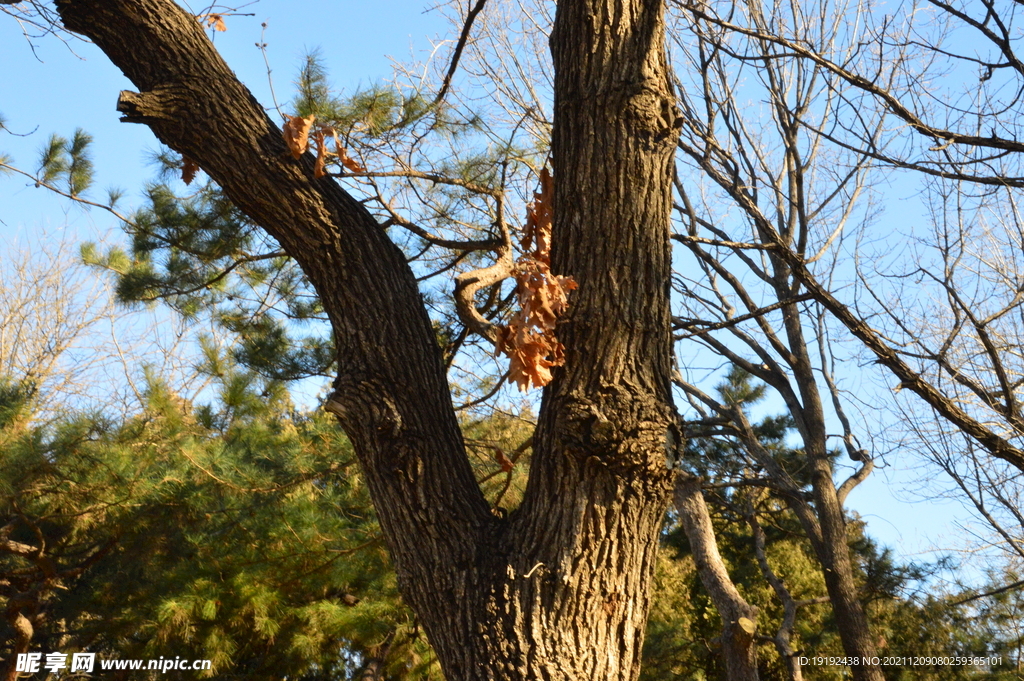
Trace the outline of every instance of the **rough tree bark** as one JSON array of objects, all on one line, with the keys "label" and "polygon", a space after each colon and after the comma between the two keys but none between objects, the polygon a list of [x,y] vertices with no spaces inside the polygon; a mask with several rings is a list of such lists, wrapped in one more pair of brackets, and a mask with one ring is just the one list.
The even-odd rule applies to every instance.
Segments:
[{"label": "rough tree bark", "polygon": [[553,234],[553,271],[573,276],[580,285],[558,337],[565,343],[567,364],[545,391],[528,487],[521,508],[506,519],[493,516],[472,475],[453,410],[439,351],[412,274],[400,252],[366,210],[329,178],[313,179],[313,158],[290,159],[279,130],[216,52],[197,21],[170,0],[56,0],[64,26],[93,40],[140,90],[122,93],[118,107],[126,121],[147,124],[162,142],[197,162],[242,210],[263,227],[299,262],[315,287],[330,318],[337,342],[339,371],[329,406],[348,433],[362,462],[403,592],[425,627],[448,679],[553,679],[624,680],[637,678],[659,531],[671,491],[671,467],[680,443],[670,391],[671,347],[669,302],[671,174],[679,122],[667,76],[662,0],[561,0],[551,40],[555,64],[555,220]]}]

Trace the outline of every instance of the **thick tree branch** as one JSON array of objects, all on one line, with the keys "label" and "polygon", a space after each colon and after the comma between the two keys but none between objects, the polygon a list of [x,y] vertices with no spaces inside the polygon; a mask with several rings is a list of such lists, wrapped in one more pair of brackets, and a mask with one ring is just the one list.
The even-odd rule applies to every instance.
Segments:
[{"label": "thick tree branch", "polygon": [[[89,37],[140,90],[122,93],[118,106],[126,121],[146,124],[164,144],[196,161],[244,213],[268,231],[299,264],[315,288],[332,323],[338,354],[339,372],[331,402],[360,458],[402,583],[458,577],[439,565],[471,564],[485,530],[495,522],[471,472],[452,407],[440,351],[412,273],[400,251],[363,206],[329,178],[315,179],[311,153],[295,161],[287,151],[280,131],[215,50],[199,23],[171,0],[115,0],[100,3],[83,0],[57,0],[57,8],[66,28]],[[419,591],[418,608],[444,612],[456,607],[441,588]]]},{"label": "thick tree branch", "polygon": [[473,24],[477,16],[485,6],[486,0],[477,0],[474,6],[470,8],[452,56],[448,70],[443,80],[442,86],[431,105],[436,106],[444,100],[458,67],[461,56],[469,38]]},{"label": "thick tree branch", "polygon": [[680,475],[675,487],[675,506],[682,522],[701,581],[711,598],[723,621],[722,642],[722,657],[730,681],[755,681],[759,678],[757,670],[755,638],[758,609],[747,602],[737,590],[726,569],[725,564],[718,551],[712,524],[701,490],[701,480],[697,477]]}]

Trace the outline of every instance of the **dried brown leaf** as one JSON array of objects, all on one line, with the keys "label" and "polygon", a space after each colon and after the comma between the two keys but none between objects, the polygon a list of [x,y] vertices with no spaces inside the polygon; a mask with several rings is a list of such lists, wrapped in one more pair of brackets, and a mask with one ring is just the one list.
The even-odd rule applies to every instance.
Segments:
[{"label": "dried brown leaf", "polygon": [[190,185],[194,179],[196,174],[200,169],[198,164],[187,156],[182,156],[182,160],[181,179],[186,185]]},{"label": "dried brown leaf", "polygon": [[558,318],[568,309],[568,293],[577,287],[575,281],[570,277],[552,275],[549,268],[546,264],[527,257],[520,260],[517,264],[514,275],[517,281],[517,292],[520,308],[525,312],[525,323],[545,331],[553,331]]},{"label": "dried brown leaf", "polygon": [[525,254],[517,263],[514,273],[520,310],[510,321],[508,326],[500,327],[496,343],[496,352],[509,357],[509,379],[517,384],[521,391],[546,385],[552,380],[551,368],[565,364],[564,347],[555,336],[556,321],[569,308],[568,294],[578,286],[571,277],[552,275],[550,268],[550,249],[553,218],[553,182],[550,172],[545,168],[540,175],[541,190],[535,193],[534,200],[528,207],[522,247]]},{"label": "dried brown leaf", "polygon": [[366,168],[364,167],[355,160],[348,156],[346,151],[343,147],[339,147],[338,152],[339,158],[343,165],[350,171],[359,173],[366,172]]},{"label": "dried brown leaf", "polygon": [[517,318],[508,326],[500,329],[497,350],[510,358],[509,380],[517,384],[521,391],[525,391],[532,387],[541,387],[548,384],[552,379],[550,368],[564,364],[563,346],[554,339],[553,334],[538,333],[530,331],[521,324],[522,320]]},{"label": "dried brown leaf", "polygon": [[332,135],[335,143],[335,152],[343,166],[352,172],[365,172],[366,168],[364,167],[355,160],[348,156],[346,148],[342,144],[335,128],[330,127],[325,130]]},{"label": "dried brown leaf", "polygon": [[495,459],[503,472],[507,473],[512,471],[515,462],[508,459],[501,448],[496,447],[494,448],[495,454]]},{"label": "dried brown leaf", "polygon": [[550,243],[553,220],[553,177],[546,166],[540,173],[540,191],[534,193],[534,201],[527,205],[527,217],[521,246],[524,252],[530,253],[533,258],[541,262],[550,264]]},{"label": "dried brown leaf", "polygon": [[299,159],[308,148],[309,136],[310,130],[316,117],[312,115],[306,117],[290,116],[285,113],[286,122],[283,128],[283,134],[284,140],[294,158]]},{"label": "dried brown leaf", "polygon": [[316,147],[316,161],[314,171],[314,178],[320,178],[328,174],[325,168],[326,160],[330,153],[327,148],[326,141],[326,136],[324,130],[317,130],[311,135]]},{"label": "dried brown leaf", "polygon": [[217,13],[209,13],[207,14],[197,15],[197,19],[208,28],[212,28],[216,31],[223,32],[227,30],[226,24],[223,19],[224,15]]}]

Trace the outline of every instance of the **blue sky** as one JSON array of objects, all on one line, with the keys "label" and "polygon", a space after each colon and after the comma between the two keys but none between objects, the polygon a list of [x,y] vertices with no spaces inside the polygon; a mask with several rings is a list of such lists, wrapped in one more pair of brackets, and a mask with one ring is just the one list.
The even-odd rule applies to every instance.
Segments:
[{"label": "blue sky", "polygon": [[[436,12],[426,12],[419,0],[405,0],[305,2],[300,5],[279,0],[264,0],[238,10],[255,16],[227,16],[227,32],[215,34],[215,40],[225,59],[265,106],[271,105],[267,68],[256,43],[266,42],[278,102],[285,108],[301,58],[309,49],[320,48],[336,87],[350,91],[391,77],[392,59],[403,62],[426,60],[439,39],[451,39],[445,19]],[[0,15],[0,59],[5,66],[0,86],[0,110],[12,132],[29,136],[0,135],[0,151],[10,154],[21,168],[34,171],[39,150],[51,132],[67,136],[80,126],[93,135],[96,172],[94,195],[101,199],[104,187],[119,186],[127,190],[126,203],[130,203],[153,173],[146,160],[158,146],[146,127],[120,123],[115,108],[119,90],[134,88],[100,52],[88,44],[71,41],[73,51],[52,37],[35,40],[35,55],[14,21]],[[955,521],[968,515],[956,502],[908,503],[910,489],[921,473],[904,468],[908,463],[895,457],[890,468],[879,471],[849,497],[849,505],[868,521],[871,534],[906,557],[937,547],[951,547],[959,544]],[[0,179],[0,237],[29,240],[38,232],[69,229],[80,239],[116,238],[116,222],[102,211],[85,211],[16,177]]]},{"label": "blue sky", "polygon": [[[227,16],[227,31],[213,36],[225,59],[260,101],[269,106],[271,101],[267,69],[257,44],[264,37],[278,101],[284,107],[290,96],[300,60],[308,50],[320,48],[336,86],[348,91],[391,77],[392,59],[404,62],[428,58],[436,41],[444,38],[447,23],[438,12],[427,12],[419,0],[385,0],[373,3],[344,0],[302,3],[302,13],[295,12],[295,4],[277,0],[263,0],[238,10],[254,16]],[[0,85],[0,111],[12,133],[37,132],[24,138],[0,136],[0,148],[26,170],[35,170],[39,149],[52,132],[67,136],[80,126],[95,137],[96,195],[104,196],[103,188],[114,185],[127,189],[129,200],[153,173],[146,160],[158,144],[146,127],[120,123],[115,107],[119,91],[134,87],[96,48],[80,41],[69,41],[70,49],[51,36],[33,41],[36,47],[34,55],[17,22],[0,14],[0,59],[5,66]],[[22,180],[4,180],[0,190],[1,219],[0,235],[12,235],[23,225],[64,225],[67,202],[45,196],[45,191],[24,187]],[[75,208],[66,217],[81,234],[108,232],[111,222],[101,214],[85,216]]]}]

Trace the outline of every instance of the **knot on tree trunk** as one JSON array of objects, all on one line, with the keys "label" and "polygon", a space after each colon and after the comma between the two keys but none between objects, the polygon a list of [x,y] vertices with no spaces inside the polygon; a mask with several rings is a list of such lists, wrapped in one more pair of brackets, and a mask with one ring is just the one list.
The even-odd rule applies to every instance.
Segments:
[{"label": "knot on tree trunk", "polygon": [[374,439],[393,439],[399,437],[403,429],[403,420],[399,406],[381,381],[366,377],[339,376],[335,379],[334,390],[325,404],[325,409],[338,417],[347,432],[364,432],[369,429]]},{"label": "knot on tree trunk", "polygon": [[682,126],[683,120],[673,98],[669,93],[642,85],[640,90],[628,98],[625,111],[625,119],[634,125],[636,132],[654,144],[668,140],[674,145],[676,137]]},{"label": "knot on tree trunk", "polygon": [[596,399],[580,397],[574,400],[559,421],[557,438],[561,441],[566,452],[583,460],[597,463],[612,470],[630,474],[640,471],[668,474],[675,463],[680,439],[673,416],[667,407],[652,399],[644,400],[620,387],[610,388]]},{"label": "knot on tree trunk", "polygon": [[185,87],[175,85],[156,86],[152,91],[139,93],[131,91],[121,91],[119,97],[117,105],[117,111],[123,114],[121,121],[125,122],[151,125],[155,123],[165,124],[169,122],[183,122],[183,116],[188,98]]}]

